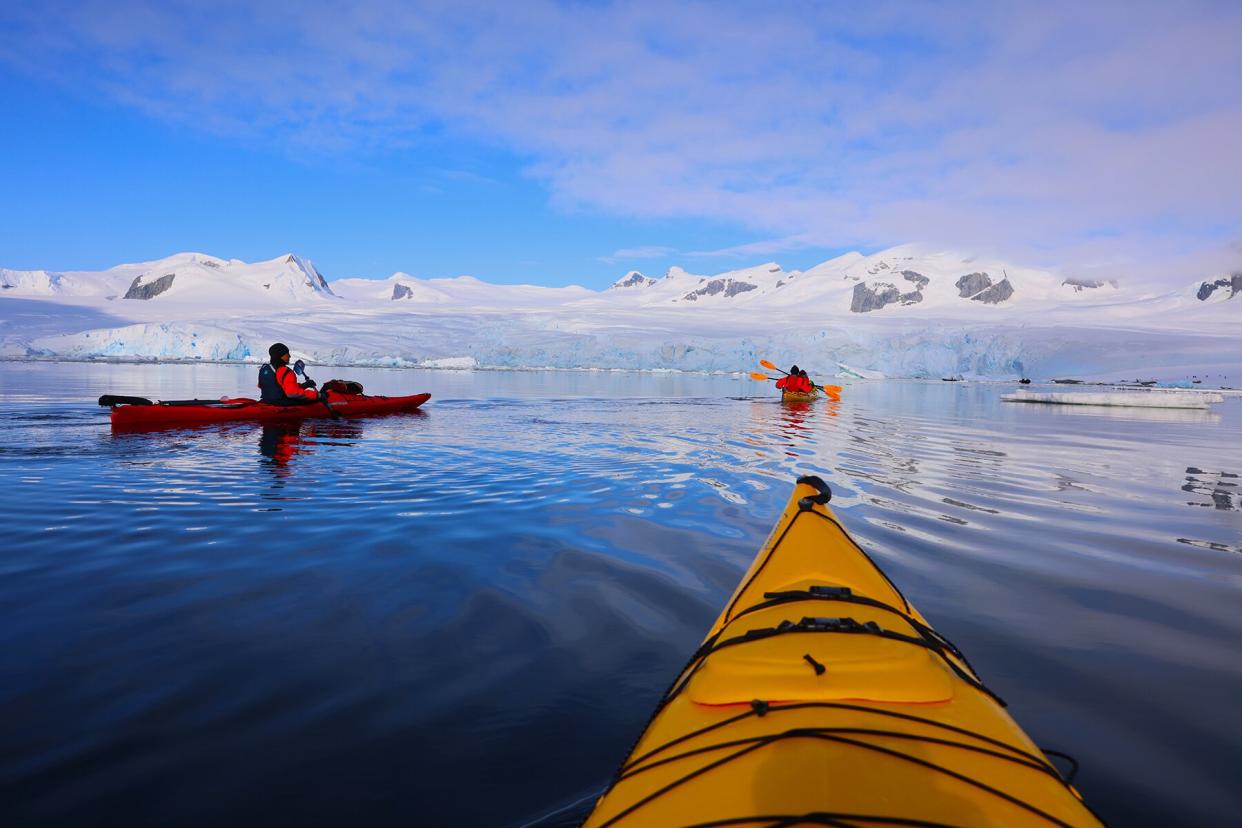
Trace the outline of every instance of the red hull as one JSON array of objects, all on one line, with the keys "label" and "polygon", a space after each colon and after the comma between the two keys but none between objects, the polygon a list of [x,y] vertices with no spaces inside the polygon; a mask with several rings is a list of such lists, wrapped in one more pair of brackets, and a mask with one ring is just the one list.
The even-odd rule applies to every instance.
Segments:
[{"label": "red hull", "polygon": [[[310,418],[326,418],[334,416],[323,403],[297,406],[276,406],[246,400],[237,407],[146,405],[121,405],[111,409],[111,422],[114,429],[140,429],[174,427],[240,421],[294,421]],[[431,398],[429,393],[398,397],[330,395],[329,401],[332,410],[343,417],[356,417],[413,411]]]}]

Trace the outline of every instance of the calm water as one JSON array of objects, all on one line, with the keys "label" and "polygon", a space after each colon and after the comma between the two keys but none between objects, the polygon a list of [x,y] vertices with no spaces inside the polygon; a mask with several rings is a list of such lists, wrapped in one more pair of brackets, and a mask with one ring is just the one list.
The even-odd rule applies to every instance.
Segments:
[{"label": "calm water", "polygon": [[[210,397],[251,388],[253,369],[213,366],[0,365],[0,520],[0,801],[4,824],[462,824],[520,826],[600,790],[645,721],[655,700],[704,633],[780,512],[797,473],[818,472],[833,485],[837,511],[924,613],[963,649],[1039,744],[1075,754],[1086,799],[1114,823],[1235,823],[1242,804],[1237,787],[1242,738],[1242,399],[1232,399],[1212,413],[1060,409],[999,403],[1002,386],[908,382],[853,384],[837,407],[784,408],[747,379],[614,374],[319,370],[362,380],[374,392],[430,391],[436,396],[421,415],[287,427],[233,426],[114,437],[93,399],[101,393]],[[573,808],[539,824],[573,821]]]}]

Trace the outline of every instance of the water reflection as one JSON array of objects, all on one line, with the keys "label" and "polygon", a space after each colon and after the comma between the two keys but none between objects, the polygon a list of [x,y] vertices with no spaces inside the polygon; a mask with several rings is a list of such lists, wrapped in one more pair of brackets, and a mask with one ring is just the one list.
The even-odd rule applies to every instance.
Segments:
[{"label": "water reflection", "polygon": [[278,485],[282,485],[289,472],[289,463],[297,454],[311,451],[310,447],[303,444],[301,433],[302,423],[293,424],[274,424],[262,426],[259,442],[259,453],[268,460],[263,464],[271,469]]},{"label": "water reflection", "polygon": [[1086,417],[1154,423],[1178,423],[1217,424],[1221,422],[1220,415],[1209,409],[1187,409],[1114,406],[1039,404],[1035,405],[1027,404],[1028,408],[1039,410],[1041,414],[1050,417]]},{"label": "water reflection", "polygon": [[1242,511],[1242,491],[1239,487],[1239,474],[1224,471],[1216,472],[1205,471],[1196,467],[1186,467],[1186,483],[1181,487],[1183,491],[1194,494],[1206,495],[1212,502],[1190,501],[1186,505],[1193,506],[1209,507],[1224,511]]},{"label": "water reflection", "polygon": [[1242,554],[1242,544],[1228,544],[1215,541],[1209,541],[1185,538],[1180,537],[1175,540],[1180,543],[1199,548],[1219,552],[1225,552]]},{"label": "water reflection", "polygon": [[839,401],[817,399],[813,401],[795,402],[771,401],[776,404],[774,408],[761,404],[756,410],[758,430],[762,433],[768,433],[773,411],[777,414],[775,418],[776,434],[785,456],[797,458],[815,454],[814,447],[825,436],[819,427],[826,425],[840,415],[841,405]]},{"label": "water reflection", "polygon": [[365,421],[360,419],[342,419],[338,420],[306,420],[293,422],[262,424],[257,448],[262,458],[260,462],[272,475],[273,489],[283,488],[291,474],[298,456],[314,454],[319,446],[353,446],[363,438]]},{"label": "water reflection", "polygon": [[[425,415],[265,426],[251,423],[130,436],[108,435],[106,411],[15,398],[0,363],[0,412],[0,490],[6,536],[0,556],[0,710],[21,710],[0,758],[6,809],[43,824],[270,821],[517,825],[599,789],[644,723],[653,703],[718,612],[781,510],[795,474],[816,471],[831,482],[838,513],[936,625],[963,646],[1039,742],[1077,755],[1085,796],[1117,824],[1221,824],[1239,812],[1234,767],[1242,720],[1230,714],[1242,689],[1240,589],[1239,400],[1223,405],[1224,428],[1192,412],[1064,412],[998,403],[999,390],[948,383],[858,383],[841,400],[789,407],[718,378],[535,375],[427,375],[438,402]],[[141,393],[164,368],[61,366],[49,393],[64,394],[66,376],[103,377],[84,399],[106,391]],[[407,390],[422,374],[358,371],[367,388]],[[181,396],[212,395],[167,369]],[[214,386],[235,387],[234,369],[219,367]]]}]

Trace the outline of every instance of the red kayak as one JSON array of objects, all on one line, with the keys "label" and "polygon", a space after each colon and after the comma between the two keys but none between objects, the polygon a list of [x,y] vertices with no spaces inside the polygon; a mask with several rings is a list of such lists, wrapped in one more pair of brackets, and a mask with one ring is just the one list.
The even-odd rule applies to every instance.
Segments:
[{"label": "red kayak", "polygon": [[414,411],[431,397],[428,393],[397,397],[328,393],[328,405],[321,402],[297,405],[271,405],[248,398],[154,402],[143,398],[106,395],[100,398],[100,404],[111,406],[111,422],[114,430],[174,427],[237,421],[294,421],[308,418],[357,417]]}]

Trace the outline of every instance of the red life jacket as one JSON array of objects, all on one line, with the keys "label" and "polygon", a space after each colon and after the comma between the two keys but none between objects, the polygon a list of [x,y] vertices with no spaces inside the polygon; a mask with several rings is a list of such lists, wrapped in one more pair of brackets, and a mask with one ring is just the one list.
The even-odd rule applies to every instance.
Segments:
[{"label": "red life jacket", "polygon": [[812,384],[806,378],[791,375],[783,378],[777,381],[776,387],[784,392],[801,393],[809,393],[813,388]]},{"label": "red life jacket", "polygon": [[274,373],[276,389],[271,387],[271,374],[267,374],[268,379],[264,378],[270,364],[264,366],[260,371],[258,386],[262,392],[261,399],[265,401],[278,401],[278,394],[282,393],[287,398],[291,397],[295,398],[302,397],[310,399],[317,398],[318,393],[312,389],[303,389],[298,382],[296,373],[287,364],[275,368]]}]

